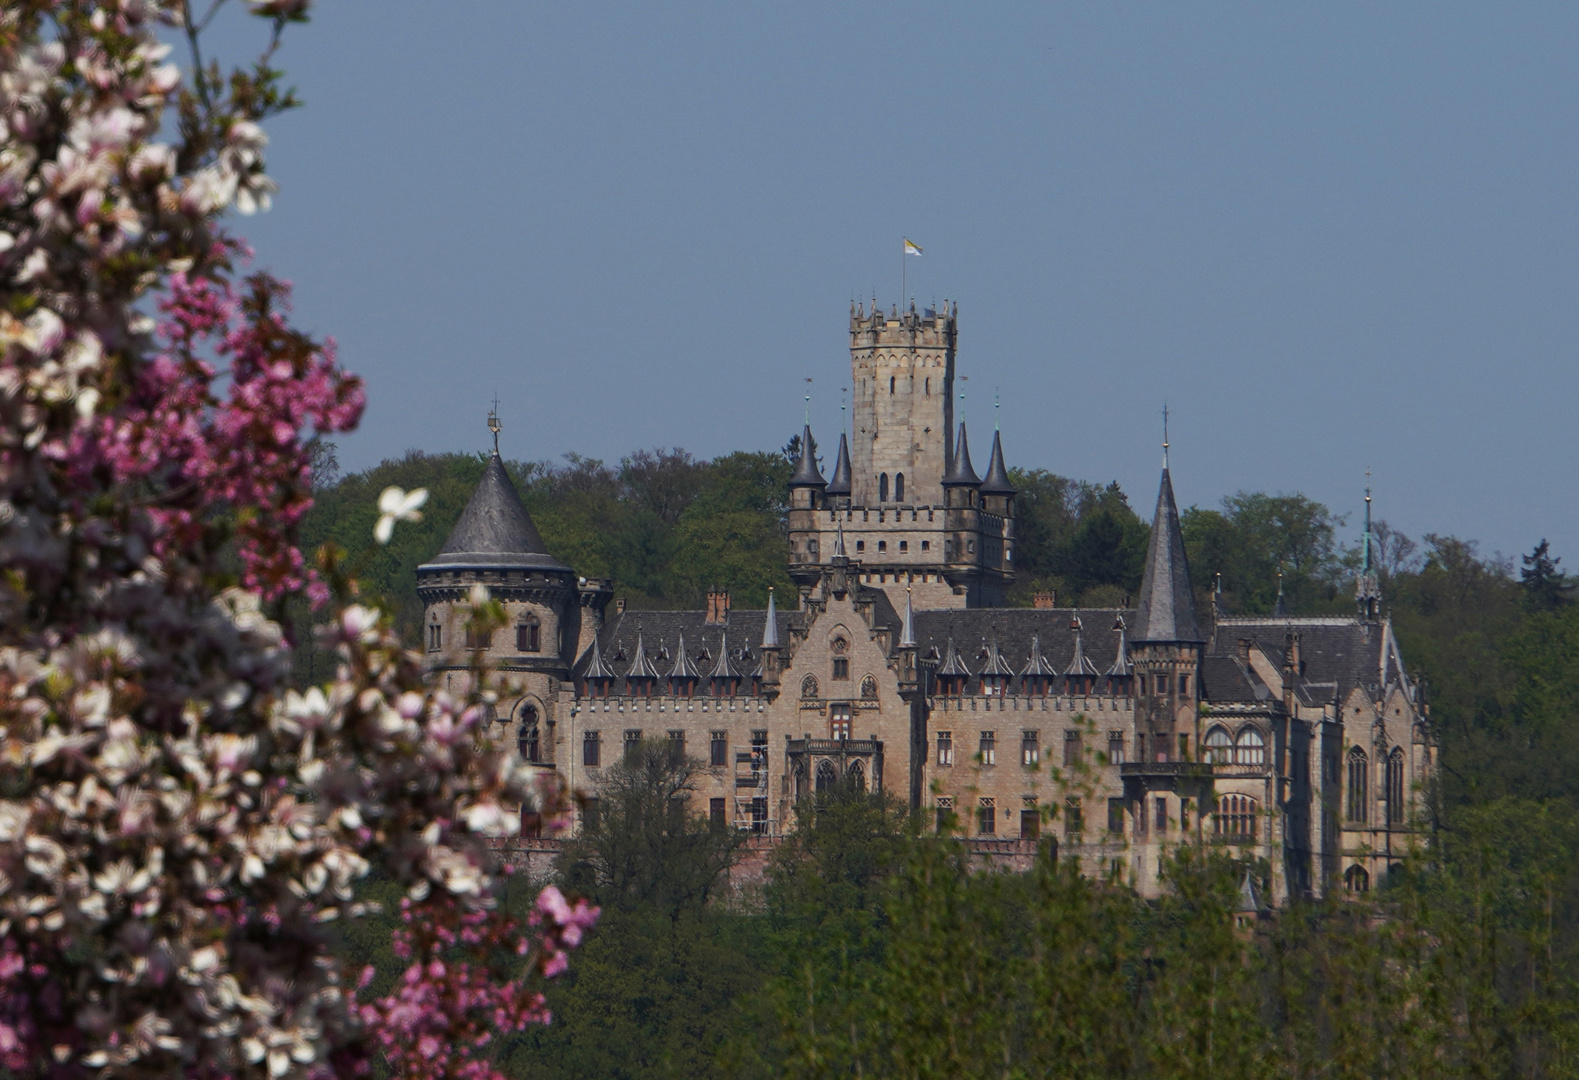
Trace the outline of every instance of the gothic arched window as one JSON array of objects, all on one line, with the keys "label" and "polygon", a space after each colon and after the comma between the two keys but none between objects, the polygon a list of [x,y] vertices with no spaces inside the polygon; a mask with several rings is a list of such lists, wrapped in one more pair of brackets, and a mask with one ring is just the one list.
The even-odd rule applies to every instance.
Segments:
[{"label": "gothic arched window", "polygon": [[896,378],[893,376],[891,376],[890,381],[890,393],[891,395],[895,393],[896,385]]},{"label": "gothic arched window", "polygon": [[815,784],[815,792],[820,793],[831,790],[837,783],[837,771],[831,762],[824,760],[817,765]]},{"label": "gothic arched window", "polygon": [[899,502],[903,502],[905,497],[905,483],[903,473],[898,473],[895,478],[894,501]]},{"label": "gothic arched window", "polygon": [[866,782],[864,766],[858,759],[849,765],[846,775],[853,787],[861,791],[866,791]]},{"label": "gothic arched window", "polygon": [[1348,821],[1362,823],[1368,821],[1368,758],[1364,751],[1357,747],[1348,754],[1346,814]]},{"label": "gothic arched window", "polygon": [[1347,891],[1352,894],[1358,895],[1368,892],[1370,883],[1368,871],[1357,865],[1353,865],[1345,873],[1344,878]]},{"label": "gothic arched window", "polygon": [[1203,742],[1205,761],[1210,764],[1230,764],[1232,760],[1232,744],[1229,734],[1226,729],[1220,726],[1215,726],[1207,734]]},{"label": "gothic arched window", "polygon": [[1254,839],[1257,831],[1258,811],[1256,800],[1246,795],[1230,794],[1221,797],[1214,815],[1214,831],[1216,835],[1231,838]]},{"label": "gothic arched window", "polygon": [[882,473],[879,479],[879,502],[888,502],[889,484],[887,473]]},{"label": "gothic arched window", "polygon": [[1235,763],[1241,765],[1265,765],[1265,740],[1259,730],[1253,727],[1246,727],[1238,735],[1235,746]]},{"label": "gothic arched window", "polygon": [[860,696],[862,700],[867,701],[877,700],[878,694],[878,686],[875,677],[871,675],[867,675],[862,679],[860,690]]},{"label": "gothic arched window", "polygon": [[541,748],[539,735],[538,714],[535,706],[527,705],[522,707],[520,714],[518,741],[518,752],[523,761],[537,763],[541,762]]},{"label": "gothic arched window", "polygon": [[819,695],[819,688],[816,676],[808,674],[803,680],[801,684],[801,697],[804,699],[816,699]]},{"label": "gothic arched window", "polygon": [[1386,779],[1387,816],[1389,824],[1402,824],[1405,819],[1405,763],[1401,747],[1394,749],[1388,757]]}]

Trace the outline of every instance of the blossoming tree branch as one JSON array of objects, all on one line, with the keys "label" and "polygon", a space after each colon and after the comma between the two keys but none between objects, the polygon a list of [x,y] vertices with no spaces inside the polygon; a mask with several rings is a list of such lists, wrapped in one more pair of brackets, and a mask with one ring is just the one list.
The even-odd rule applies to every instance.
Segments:
[{"label": "blossoming tree branch", "polygon": [[[367,1071],[377,1056],[394,1075],[488,1077],[494,1036],[547,1020],[540,980],[557,974],[598,913],[548,888],[520,922],[502,911],[498,842],[517,831],[520,810],[551,816],[564,808],[561,793],[538,787],[514,753],[496,751],[484,732],[485,694],[457,700],[427,685],[420,658],[402,648],[383,614],[354,603],[355,587],[329,552],[316,566],[296,546],[297,526],[310,503],[309,439],[354,428],[364,405],[360,381],[339,367],[332,347],[290,327],[287,284],[246,268],[248,248],[225,227],[228,213],[266,209],[275,186],[265,172],[266,120],[295,103],[272,64],[284,32],[307,17],[305,0],[249,3],[268,31],[268,48],[252,65],[227,70],[202,54],[202,33],[226,0],[200,10],[161,0],[14,0],[0,14],[0,817],[0,1064],[15,1073],[60,1076],[345,1076]],[[370,996],[367,972],[342,970],[329,933],[333,920],[365,917],[356,885],[375,871],[405,891],[396,951],[407,967],[388,997]],[[287,689],[289,647],[274,616],[282,599],[304,593],[319,607],[340,665],[332,682],[302,694]],[[388,492],[380,504],[379,540],[420,512],[420,493]],[[483,594],[472,605],[479,624],[499,617]]]}]

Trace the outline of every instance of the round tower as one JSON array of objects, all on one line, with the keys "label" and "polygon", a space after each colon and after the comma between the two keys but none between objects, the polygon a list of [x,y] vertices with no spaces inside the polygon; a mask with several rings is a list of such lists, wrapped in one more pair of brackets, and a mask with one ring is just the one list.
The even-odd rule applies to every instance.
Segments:
[{"label": "round tower", "polygon": [[[470,689],[472,663],[480,656],[494,675],[498,697],[495,732],[500,737],[515,737],[524,760],[552,767],[554,760],[555,703],[563,681],[567,679],[581,639],[583,614],[595,619],[598,610],[583,605],[575,572],[549,554],[494,448],[475,491],[437,556],[416,568],[418,593],[424,607],[424,645],[436,683],[460,694]],[[485,634],[469,628],[471,590],[479,584],[505,609],[506,624]]]}]

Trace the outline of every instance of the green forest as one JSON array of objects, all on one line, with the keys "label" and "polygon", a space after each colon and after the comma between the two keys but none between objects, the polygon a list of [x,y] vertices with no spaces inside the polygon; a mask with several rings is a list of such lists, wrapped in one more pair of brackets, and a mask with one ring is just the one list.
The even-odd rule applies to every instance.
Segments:
[{"label": "green forest", "polygon": [[[603,905],[604,919],[549,994],[556,1022],[495,1047],[502,1068],[519,1077],[895,1076],[918,1077],[1555,1077],[1579,1074],[1579,613],[1560,560],[1542,539],[1513,561],[1487,555],[1470,539],[1430,534],[1411,539],[1380,521],[1375,529],[1384,600],[1409,663],[1426,689],[1440,746],[1441,773],[1428,799],[1429,850],[1365,900],[1304,903],[1243,927],[1232,916],[1245,869],[1214,848],[1181,850],[1167,898],[1147,903],[1116,884],[1082,879],[1049,845],[1026,874],[973,872],[959,844],[925,835],[901,807],[865,792],[842,791],[800,807],[797,831],[775,850],[761,881],[742,875],[740,839],[678,809],[698,765],[647,746],[607,773],[598,823],[565,849],[554,870],[561,883]],[[512,463],[509,468],[550,549],[586,576],[607,576],[633,607],[698,606],[708,586],[728,587],[739,606],[763,603],[768,585],[784,587],[786,453],[736,453],[705,462],[679,450],[638,452],[614,465],[572,456],[559,463]],[[1291,613],[1350,612],[1358,554],[1338,541],[1344,518],[1302,495],[1239,492],[1182,517],[1199,602],[1219,581],[1230,611],[1269,612],[1281,588]],[[305,541],[338,545],[369,596],[415,625],[414,566],[436,552],[482,471],[481,456],[415,454],[339,479],[328,447]],[[1063,603],[1120,603],[1138,587],[1152,495],[1030,470],[1012,473],[1019,490],[1016,603],[1055,590]],[[370,541],[377,495],[387,485],[430,489],[424,520],[381,549]],[[345,943],[360,958],[387,961],[377,922]]]}]

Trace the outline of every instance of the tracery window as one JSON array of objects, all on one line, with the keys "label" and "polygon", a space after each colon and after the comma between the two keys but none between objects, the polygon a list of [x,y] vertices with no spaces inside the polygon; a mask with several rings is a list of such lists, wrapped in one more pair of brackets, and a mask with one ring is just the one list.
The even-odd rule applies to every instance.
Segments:
[{"label": "tracery window", "polygon": [[1394,749],[1388,757],[1386,779],[1387,817],[1390,824],[1402,824],[1405,819],[1405,765],[1403,751],[1400,746]]},{"label": "tracery window", "polygon": [[1360,895],[1369,891],[1369,873],[1363,868],[1354,864],[1345,873],[1344,877],[1346,890],[1351,894]]},{"label": "tracery window", "polygon": [[817,793],[826,792],[834,788],[837,782],[837,773],[835,767],[830,761],[825,760],[819,763],[816,770],[815,789]]},{"label": "tracery window", "polygon": [[1225,728],[1218,726],[1209,730],[1202,744],[1204,751],[1205,761],[1210,764],[1219,764],[1226,765],[1232,763],[1233,751],[1231,738]]},{"label": "tracery window", "polygon": [[520,724],[518,738],[518,750],[521,760],[538,764],[541,760],[541,749],[538,722],[538,714],[535,707],[528,705],[522,708],[520,715]]},{"label": "tracery window", "polygon": [[1348,783],[1346,805],[1346,816],[1349,821],[1360,823],[1368,822],[1368,758],[1364,751],[1357,747],[1348,754]]},{"label": "tracery window", "polygon": [[1266,755],[1264,738],[1258,729],[1246,726],[1238,735],[1235,746],[1235,763],[1241,765],[1265,765]]},{"label": "tracery window", "polygon": [[864,765],[858,760],[849,765],[846,775],[848,780],[855,789],[863,792],[867,789]]},{"label": "tracery window", "polygon": [[1248,796],[1235,794],[1221,796],[1214,816],[1214,833],[1219,836],[1234,839],[1254,839],[1257,833],[1258,811],[1256,800]]},{"label": "tracery window", "polygon": [[819,695],[819,688],[816,676],[808,674],[802,681],[801,688],[801,697],[804,699],[816,699]]}]

